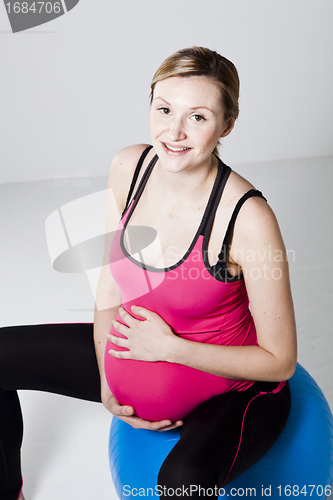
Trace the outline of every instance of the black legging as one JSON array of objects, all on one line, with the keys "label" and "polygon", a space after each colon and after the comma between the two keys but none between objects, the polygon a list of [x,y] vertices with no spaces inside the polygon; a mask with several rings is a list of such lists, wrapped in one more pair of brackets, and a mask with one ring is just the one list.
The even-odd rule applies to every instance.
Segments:
[{"label": "black legging", "polygon": [[100,380],[93,339],[93,324],[49,324],[0,328],[0,500],[17,500],[21,486],[20,450],[23,431],[21,410],[16,390],[25,389],[46,391],[86,400],[100,402]]},{"label": "black legging", "polygon": [[[204,402],[194,409],[184,421],[181,431],[181,437],[164,461],[160,470],[158,480],[162,492],[169,492],[161,498],[169,498],[170,492],[175,491],[175,498],[187,498],[186,487],[188,492],[192,491],[191,498],[197,499],[208,498],[218,498],[211,493],[212,488],[215,492],[231,482],[256,462],[263,457],[279,436],[286,424],[290,409],[290,390],[288,384],[276,394],[272,392],[278,384],[270,382],[257,382],[247,390],[242,392],[235,391],[215,396]],[[184,496],[178,496],[178,492],[184,492]]]},{"label": "black legging", "polygon": [[[86,400],[100,402],[100,379],[94,347],[92,324],[50,324],[0,328],[0,500],[17,500],[21,487],[20,449],[22,441],[23,428],[21,410],[16,390],[25,389],[46,391]],[[290,408],[290,393],[288,385],[276,394],[272,393],[277,383],[257,382],[248,390],[241,392],[232,392],[212,398],[198,406],[184,421],[181,431],[181,438],[164,461],[159,474],[159,484],[174,489],[188,485],[197,484],[204,488],[226,485],[252,465],[265,454],[280,434],[287,420]]]}]

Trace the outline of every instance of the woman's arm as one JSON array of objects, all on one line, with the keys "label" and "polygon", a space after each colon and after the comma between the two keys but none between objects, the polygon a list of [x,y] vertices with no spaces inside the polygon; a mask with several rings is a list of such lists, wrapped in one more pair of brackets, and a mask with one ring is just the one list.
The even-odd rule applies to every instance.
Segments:
[{"label": "woman's arm", "polygon": [[[135,409],[131,406],[121,405],[112,394],[107,383],[104,367],[104,358],[107,338],[114,320],[122,303],[121,293],[111,274],[109,265],[105,264],[101,270],[96,295],[94,321],[94,334],[95,350],[100,373],[101,385],[101,398],[104,405],[112,414],[125,421],[134,427],[155,430],[169,430],[181,424],[181,421],[173,423],[168,420],[157,422],[149,422],[140,418],[135,415]],[[140,156],[146,145],[136,145],[125,149],[119,152],[112,162],[108,184],[107,197],[107,218],[106,231],[107,235],[117,230],[121,214],[124,208],[134,169]],[[106,237],[103,262],[107,264],[111,243],[111,238]]]},{"label": "woman's arm", "polygon": [[264,200],[257,198],[251,198],[244,204],[236,220],[230,258],[241,267],[243,272],[251,309],[257,333],[258,346],[216,346],[204,344],[190,343],[185,346],[183,339],[174,344],[173,352],[168,354],[168,361],[185,364],[206,371],[210,365],[210,372],[230,378],[256,380],[279,381],[290,378],[295,371],[297,351],[296,346],[296,330],[294,312],[290,286],[288,265],[286,252],[278,224],[273,212]]},{"label": "woman's arm", "polygon": [[[150,360],[161,360],[186,365],[213,374],[233,379],[280,381],[290,378],[294,372],[296,365],[296,330],[293,306],[290,288],[288,266],[285,249],[277,221],[272,211],[263,199],[251,198],[242,206],[236,221],[229,259],[241,267],[243,272],[257,333],[258,346],[222,346],[193,342],[176,336],[164,321],[158,315],[140,307],[135,310],[135,314],[144,317],[149,322],[141,322],[130,318],[126,312],[121,313],[124,320],[133,332],[117,324],[116,329],[129,338],[129,342],[112,337],[114,343],[127,347],[131,351],[116,351],[111,354],[118,357],[131,357],[135,351],[135,356],[144,356],[143,352],[138,349],[139,341],[150,354]],[[155,336],[151,337],[154,330]]]},{"label": "woman's arm", "polygon": [[[113,397],[110,391],[106,380],[104,368],[104,357],[107,339],[107,335],[111,328],[111,322],[116,318],[118,307],[122,304],[122,300],[120,292],[112,277],[109,266],[110,265],[106,264],[102,267],[98,283],[95,303],[94,324],[94,338],[96,355],[100,373],[101,383],[101,397],[104,405],[110,412],[113,402]],[[112,238],[108,237],[117,229],[122,211],[125,203],[125,186],[123,180],[125,175],[121,175],[121,169],[124,155],[121,150],[114,158],[111,165],[109,178],[106,192],[107,196],[107,207],[106,232],[103,262],[108,263],[108,259]]]}]

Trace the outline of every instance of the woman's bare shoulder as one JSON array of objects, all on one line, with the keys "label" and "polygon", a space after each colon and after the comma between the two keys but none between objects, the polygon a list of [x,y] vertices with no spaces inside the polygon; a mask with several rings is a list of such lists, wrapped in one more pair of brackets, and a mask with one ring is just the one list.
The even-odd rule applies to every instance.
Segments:
[{"label": "woman's bare shoulder", "polygon": [[[117,183],[125,177],[131,176],[134,172],[136,166],[140,157],[143,152],[149,145],[147,144],[137,144],[126,147],[120,150],[114,157],[111,164],[110,173],[111,178],[117,177]],[[120,175],[122,179],[118,178]]]},{"label": "woman's bare shoulder", "polygon": [[111,164],[108,183],[108,187],[113,190],[119,209],[123,209],[125,205],[128,193],[137,164],[143,152],[149,145],[147,144],[138,144],[129,146],[120,150],[114,157]]},{"label": "woman's bare shoulder", "polygon": [[[261,197],[257,196],[254,196],[247,199],[243,205],[237,217],[237,227],[241,230],[241,234],[248,235],[250,233],[254,234],[256,238],[269,230],[275,232],[279,230],[276,217],[270,205]],[[240,198],[251,189],[259,189],[233,170],[230,175],[230,182],[227,183],[228,190],[226,198],[233,208],[235,207]]]},{"label": "woman's bare shoulder", "polygon": [[225,197],[228,204],[235,206],[239,199],[247,192],[252,189],[256,189],[256,187],[252,184],[249,181],[233,170],[232,170],[229,177],[228,181],[225,187],[224,197]]}]

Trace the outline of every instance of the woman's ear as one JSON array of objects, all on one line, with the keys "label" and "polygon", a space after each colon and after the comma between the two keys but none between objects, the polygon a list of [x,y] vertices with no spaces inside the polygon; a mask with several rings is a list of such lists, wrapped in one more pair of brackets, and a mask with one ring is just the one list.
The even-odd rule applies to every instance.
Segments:
[{"label": "woman's ear", "polygon": [[225,122],[225,126],[224,130],[220,136],[221,138],[224,137],[225,137],[230,134],[230,133],[233,129],[235,124],[236,118],[232,117],[231,117]]}]

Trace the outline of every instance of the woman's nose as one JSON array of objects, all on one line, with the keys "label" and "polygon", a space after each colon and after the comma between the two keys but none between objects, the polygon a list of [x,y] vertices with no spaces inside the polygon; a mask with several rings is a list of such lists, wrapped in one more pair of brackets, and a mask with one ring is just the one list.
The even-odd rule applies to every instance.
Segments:
[{"label": "woman's nose", "polygon": [[171,123],[169,123],[168,136],[172,141],[179,140],[186,138],[186,136],[184,124],[182,120],[180,119],[175,119],[177,118],[173,119]]}]

